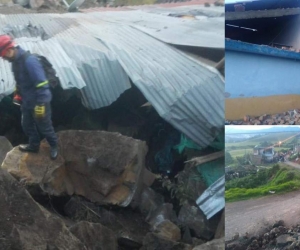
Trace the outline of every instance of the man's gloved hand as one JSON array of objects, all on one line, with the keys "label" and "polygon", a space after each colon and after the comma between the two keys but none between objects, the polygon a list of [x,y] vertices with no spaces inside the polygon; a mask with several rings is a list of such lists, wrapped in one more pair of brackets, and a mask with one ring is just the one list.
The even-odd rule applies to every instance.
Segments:
[{"label": "man's gloved hand", "polygon": [[43,104],[38,104],[40,105],[36,105],[34,109],[34,113],[36,118],[44,118],[45,116],[45,110],[46,112],[45,107],[45,105]]}]

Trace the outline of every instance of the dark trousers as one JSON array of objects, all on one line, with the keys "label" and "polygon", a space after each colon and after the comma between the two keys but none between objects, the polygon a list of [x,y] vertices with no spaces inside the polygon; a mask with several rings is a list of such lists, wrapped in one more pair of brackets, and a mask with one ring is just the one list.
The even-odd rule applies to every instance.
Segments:
[{"label": "dark trousers", "polygon": [[24,132],[29,138],[29,144],[34,147],[39,147],[40,145],[41,138],[40,137],[39,132],[45,137],[51,147],[56,147],[57,145],[57,137],[54,130],[52,123],[51,116],[51,108],[50,103],[46,103],[45,106],[45,115],[43,118],[39,118],[37,119],[34,115],[34,109],[29,109],[21,108],[22,114],[22,127]]}]

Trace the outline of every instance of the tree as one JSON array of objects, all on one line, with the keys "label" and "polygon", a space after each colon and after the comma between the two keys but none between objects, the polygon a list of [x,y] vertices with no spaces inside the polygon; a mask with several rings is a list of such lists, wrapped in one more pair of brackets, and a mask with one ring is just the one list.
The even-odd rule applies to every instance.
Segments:
[{"label": "tree", "polygon": [[232,157],[230,153],[227,151],[225,151],[225,165],[229,165],[233,163],[234,162]]}]

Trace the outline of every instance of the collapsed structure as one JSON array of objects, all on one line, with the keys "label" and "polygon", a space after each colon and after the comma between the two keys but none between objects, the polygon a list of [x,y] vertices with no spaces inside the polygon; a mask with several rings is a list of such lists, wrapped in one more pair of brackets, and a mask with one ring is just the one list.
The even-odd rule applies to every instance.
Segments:
[{"label": "collapsed structure", "polygon": [[[0,30],[13,36],[18,44],[34,53],[40,54],[48,58],[56,71],[63,89],[76,88],[80,90],[83,105],[89,109],[97,109],[112,104],[120,95],[134,84],[143,94],[162,118],[202,147],[209,145],[221,130],[223,123],[224,80],[217,70],[200,60],[172,47],[165,43],[174,43],[179,46],[202,49],[208,47],[217,54],[223,54],[222,41],[216,37],[223,37],[221,17],[217,17],[209,22],[185,20],[161,15],[161,20],[154,22],[158,15],[138,11],[123,12],[93,13],[84,14],[80,13],[59,15],[51,14],[10,15],[1,17]],[[9,64],[1,61],[1,69],[2,83],[0,87],[1,97],[10,94],[14,88],[14,83]],[[182,36],[177,34],[187,33],[188,29],[193,29],[189,36]],[[200,24],[204,29],[199,29]]]},{"label": "collapsed structure", "polygon": [[226,98],[225,102],[226,107],[225,116],[227,120],[237,120],[242,119],[245,115],[254,116],[260,116],[266,114],[276,114],[292,110],[300,106],[299,99],[300,89],[295,76],[297,73],[300,59],[299,34],[300,6],[297,1],[274,1],[271,3],[267,1],[249,1],[247,2],[237,2],[226,5],[226,68],[226,83],[225,94]]}]

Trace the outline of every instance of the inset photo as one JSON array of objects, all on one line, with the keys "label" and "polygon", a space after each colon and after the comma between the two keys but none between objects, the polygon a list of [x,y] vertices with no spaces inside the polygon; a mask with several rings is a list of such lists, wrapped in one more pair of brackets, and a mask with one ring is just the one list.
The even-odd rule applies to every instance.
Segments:
[{"label": "inset photo", "polygon": [[300,241],[299,237],[300,221],[300,126],[244,126],[226,126],[225,131],[225,198],[226,202],[225,217],[225,237],[227,250],[248,249],[299,249]]},{"label": "inset photo", "polygon": [[225,33],[226,61],[225,114],[226,124],[247,125],[291,125],[300,124],[300,77],[299,73],[300,59],[300,1],[295,0],[283,1],[277,0],[271,1],[265,0],[247,1],[225,0]]}]

